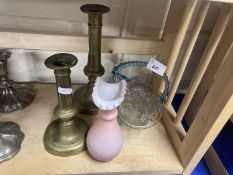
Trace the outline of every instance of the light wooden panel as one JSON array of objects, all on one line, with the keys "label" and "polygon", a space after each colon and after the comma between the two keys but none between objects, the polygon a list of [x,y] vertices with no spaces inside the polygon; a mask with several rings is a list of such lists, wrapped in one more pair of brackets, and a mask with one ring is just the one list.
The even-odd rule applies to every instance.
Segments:
[{"label": "light wooden panel", "polygon": [[218,46],[208,67],[195,94],[185,114],[185,118],[190,121],[193,121],[201,105],[211,86],[214,81],[214,76],[219,67],[225,58],[227,52],[229,52],[233,44],[233,19],[232,16],[225,31]]},{"label": "light wooden panel", "polygon": [[129,37],[134,37],[141,36],[155,38],[159,38],[161,31],[163,31],[163,21],[165,15],[166,17],[166,9],[169,4],[169,0],[148,0],[144,1],[138,0],[131,0],[130,7],[129,5],[128,12],[128,19],[126,27],[126,36]]},{"label": "light wooden panel", "polygon": [[172,118],[171,113],[170,115],[166,109],[163,109],[163,110],[162,114],[163,112],[162,119],[163,123],[168,134],[170,139],[171,139],[172,143],[174,146],[176,150],[180,150],[179,149],[181,145],[181,138],[180,138],[175,125],[174,124],[171,119]]},{"label": "light wooden panel", "polygon": [[[197,2],[197,0],[188,0],[186,3],[186,4],[183,15],[181,21],[180,26],[175,38],[168,60],[167,68],[166,73],[168,76],[170,78],[176,62],[178,57],[179,52],[183,42],[189,25],[191,21],[191,18],[194,12]],[[164,87],[164,83],[163,81],[159,89],[162,91]],[[176,21],[173,21],[173,26],[176,25]]]},{"label": "light wooden panel", "polygon": [[208,167],[211,174],[212,175],[229,175],[229,174],[225,168],[222,161],[221,160],[218,155],[213,146],[211,146],[207,151],[204,156],[205,161],[206,161]]},{"label": "light wooden panel", "polygon": [[232,67],[233,63],[233,47],[229,53],[227,53],[227,57],[220,70],[218,70],[216,78],[208,94],[204,100],[202,105],[186,136],[181,145],[179,151],[182,162],[185,168],[184,174],[189,174],[200,160],[209,147],[217,136],[227,121],[231,116],[233,112],[233,107],[232,109],[233,101],[233,71]]},{"label": "light wooden panel", "polygon": [[[80,6],[86,3],[100,3],[108,6],[112,9],[109,13],[104,15],[103,22],[103,36],[125,36],[132,37],[161,38],[164,26],[164,21],[166,21],[167,10],[169,9],[169,0],[149,0],[145,1],[135,0],[120,0],[116,1],[112,0],[68,0],[64,2],[55,0],[40,1],[32,0],[31,1],[25,0],[0,0],[0,29],[15,30],[20,30],[23,32],[27,30],[31,30],[35,32],[43,32],[45,31],[53,33],[80,35],[87,34],[87,15],[83,13],[79,10]],[[121,35],[123,27],[125,35]],[[126,20],[128,25],[124,25]]]},{"label": "light wooden panel", "polygon": [[[160,33],[163,29],[163,20],[166,15],[166,11],[168,0],[147,0],[146,3],[139,0],[135,0],[131,3],[132,0],[119,0],[115,1],[113,0],[74,0],[60,1],[54,0],[40,1],[30,0],[32,1],[24,0],[19,1],[15,0],[8,1],[6,0],[0,0],[0,29],[13,30],[15,29],[23,31],[27,30],[31,30],[38,33],[45,31],[67,34],[80,35],[87,34],[87,14],[82,13],[79,9],[81,5],[89,3],[102,4],[110,7],[111,11],[103,16],[103,36],[122,36],[122,26],[124,31],[125,37],[144,37],[157,39],[160,35]],[[125,26],[125,21],[127,22]]]},{"label": "light wooden panel", "polygon": [[187,64],[189,60],[191,54],[193,50],[200,31],[203,24],[209,8],[210,4],[210,2],[204,2],[201,8],[194,28],[191,34],[191,38],[181,62],[181,63],[176,74],[174,81],[170,89],[170,90],[167,101],[166,100],[166,105],[171,105],[171,103],[177,90],[179,84],[185,70]]},{"label": "light wooden panel", "polygon": [[180,123],[188,107],[201,80],[213,55],[216,49],[225,29],[232,13],[232,9],[231,7],[226,5],[222,8],[221,13],[217,21],[208,43],[203,54],[200,62],[199,63],[188,89],[186,94],[177,113],[177,115],[174,121],[176,123]]},{"label": "light wooden panel", "polygon": [[24,0],[19,0],[21,1],[13,0],[9,1],[5,0],[0,0],[0,29],[12,29],[31,30],[35,32],[46,31],[61,33],[66,34],[87,34],[87,14],[80,12],[80,6],[87,3],[98,3],[106,5],[110,7],[111,11],[103,16],[103,34],[106,36],[119,36],[121,22],[124,17],[123,15],[124,9],[124,0],[113,1],[115,0],[74,0],[62,1],[52,0],[42,1],[30,0],[32,1]]},{"label": "light wooden panel", "polygon": [[[186,0],[174,0],[176,1],[171,1],[171,2],[167,19],[165,23],[165,27],[163,33],[163,41],[158,57],[161,60],[163,60],[162,63],[167,64],[168,60],[173,44],[176,34],[178,30],[178,25],[174,25],[174,21],[175,21],[179,24],[181,20]],[[151,82],[153,85],[156,92],[155,92],[156,94],[158,90],[161,83],[161,78],[152,74],[151,78]],[[164,91],[163,90],[161,87],[160,92]]]},{"label": "light wooden panel", "polygon": [[[202,25],[201,30],[199,34],[194,47],[191,54],[187,65],[184,72],[181,80],[178,87],[178,91],[177,92],[185,93],[191,80],[200,59],[208,42],[208,41],[217,19],[220,11],[221,11],[221,3],[211,3],[210,7],[208,8],[208,12],[206,16]],[[179,67],[183,58],[188,45],[192,36],[192,32],[195,26],[196,21],[197,23],[197,18],[200,13],[201,4],[205,2],[206,1],[199,1],[199,2],[195,11],[190,25],[183,44],[182,45],[178,58],[176,65],[173,71],[174,72],[171,77],[172,84],[173,84],[176,73],[180,68]]]},{"label": "light wooden panel", "polygon": [[[229,175],[218,155],[213,146],[211,145],[204,155],[203,157],[206,163],[208,168],[211,173],[211,175]],[[189,127],[191,125],[193,121],[193,117],[185,117],[185,120]],[[198,113],[199,106],[196,106],[196,110]],[[194,116],[196,116],[196,113],[191,114]],[[205,98],[201,98],[199,100],[201,101]]]},{"label": "light wooden panel", "polygon": [[153,172],[156,174],[179,174],[182,172],[183,168],[172,146],[163,126],[160,122],[153,127],[143,130],[136,130],[123,125],[122,126],[124,138],[124,142],[123,147],[119,155],[113,160],[109,162],[100,162],[93,160],[85,151],[75,156],[67,157],[58,157],[48,154],[43,147],[43,134],[52,117],[53,109],[57,103],[55,85],[47,85],[35,85],[37,95],[30,106],[21,111],[19,111],[5,115],[1,115],[0,121],[13,121],[19,124],[25,134],[25,138],[22,144],[21,150],[12,160],[5,162],[0,165],[0,174],[9,175],[23,174],[26,175],[33,174],[37,175],[46,174],[74,174],[97,173],[104,173],[108,174],[112,172],[138,172],[143,171],[145,175],[147,172]]},{"label": "light wooden panel", "polygon": [[[14,32],[0,32],[0,47],[7,48],[13,48],[34,49],[43,50],[66,51],[71,51],[88,52],[89,48],[88,47],[88,37],[80,37],[72,36],[41,34],[20,33]],[[152,55],[158,53],[161,45],[161,41],[141,40],[136,40],[120,38],[102,38],[102,52],[104,53],[108,52],[130,54],[145,54]]]},{"label": "light wooden panel", "polygon": [[[182,140],[183,138],[186,134],[186,132],[182,124],[181,123],[177,124],[173,124],[175,123],[171,121],[175,118],[176,114],[177,115],[175,110],[172,105],[166,106],[168,105],[164,105],[164,106],[166,110],[166,112],[164,112],[164,116],[166,123],[169,123],[167,124],[169,125],[165,124],[166,126],[170,125],[172,125],[172,128],[174,128],[175,133],[172,132],[172,134],[176,134],[179,135],[180,139]],[[168,128],[167,130],[169,131],[173,131],[172,129]],[[169,118],[169,120],[167,119],[165,118]]]},{"label": "light wooden panel", "polygon": [[168,0],[166,7],[165,11],[164,9],[165,12],[162,23],[159,36],[159,39],[162,39],[163,37],[165,27],[168,17],[168,16],[170,9],[172,1],[173,0]]}]

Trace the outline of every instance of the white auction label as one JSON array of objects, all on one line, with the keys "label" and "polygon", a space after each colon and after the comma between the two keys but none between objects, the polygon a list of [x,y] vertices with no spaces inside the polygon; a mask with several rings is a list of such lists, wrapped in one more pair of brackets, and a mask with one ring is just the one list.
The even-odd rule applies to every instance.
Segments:
[{"label": "white auction label", "polygon": [[163,75],[165,72],[167,67],[158,61],[154,58],[151,58],[149,62],[148,62],[146,67],[152,71],[156,73],[161,76],[163,76]]},{"label": "white auction label", "polygon": [[72,89],[70,88],[66,88],[58,87],[58,92],[61,94],[68,95],[66,94],[71,94],[72,93]]}]

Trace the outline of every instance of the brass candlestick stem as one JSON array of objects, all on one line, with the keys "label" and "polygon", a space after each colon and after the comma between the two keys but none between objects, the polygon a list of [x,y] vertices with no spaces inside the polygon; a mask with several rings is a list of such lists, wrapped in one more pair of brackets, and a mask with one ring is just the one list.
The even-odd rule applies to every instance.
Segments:
[{"label": "brass candlestick stem", "polygon": [[72,94],[70,74],[71,72],[70,68],[76,65],[77,61],[76,57],[70,54],[60,53],[61,54],[56,54],[50,57],[45,60],[45,65],[49,68],[54,70],[56,81],[58,101],[58,105],[55,107],[54,114],[58,119],[49,124],[45,132],[44,137],[44,146],[47,151],[52,154],[58,156],[68,156],[76,154],[84,150],[85,146],[85,137],[87,130],[87,126],[84,122],[74,116],[77,114],[77,110],[74,106],[72,102]]},{"label": "brass candlestick stem", "polygon": [[8,79],[7,62],[7,61],[10,57],[12,53],[7,50],[3,49],[4,50],[0,50],[0,112],[3,113],[8,113],[16,110],[20,110],[28,106],[32,101],[35,95],[33,91],[31,86],[27,85],[20,84]]},{"label": "brass candlestick stem", "polygon": [[89,45],[88,63],[84,68],[84,72],[88,77],[89,81],[87,85],[80,88],[75,91],[74,96],[76,103],[77,101],[78,109],[79,113],[88,115],[92,115],[97,114],[98,109],[94,104],[91,96],[93,88],[95,81],[98,76],[102,76],[104,73],[104,68],[101,64],[101,40],[102,18],[102,14],[109,12],[109,8],[105,6],[97,4],[87,4],[80,7],[81,11],[85,13],[88,13],[88,25]]}]

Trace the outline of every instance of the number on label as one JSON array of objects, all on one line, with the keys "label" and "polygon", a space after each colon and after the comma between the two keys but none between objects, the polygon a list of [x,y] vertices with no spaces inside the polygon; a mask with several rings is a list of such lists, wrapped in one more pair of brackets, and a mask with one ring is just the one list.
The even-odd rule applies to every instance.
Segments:
[{"label": "number on label", "polygon": [[154,65],[151,67],[156,70],[160,70],[158,69],[160,68]]}]

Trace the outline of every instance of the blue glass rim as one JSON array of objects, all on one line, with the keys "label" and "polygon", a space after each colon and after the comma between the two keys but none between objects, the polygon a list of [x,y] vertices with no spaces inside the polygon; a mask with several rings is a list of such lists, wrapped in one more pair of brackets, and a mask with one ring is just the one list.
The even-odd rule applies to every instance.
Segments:
[{"label": "blue glass rim", "polygon": [[[125,62],[121,63],[114,67],[112,72],[114,80],[118,79],[120,80],[124,79],[127,83],[128,82],[131,80],[127,76],[120,73],[122,69],[124,69],[130,67],[146,67],[147,63],[148,62],[140,61],[127,61],[129,62]],[[169,81],[168,77],[165,72],[163,75],[163,79],[165,83],[165,86],[163,91],[159,98],[160,99],[156,102],[156,106],[160,108],[165,102],[167,98],[169,89]]]}]

